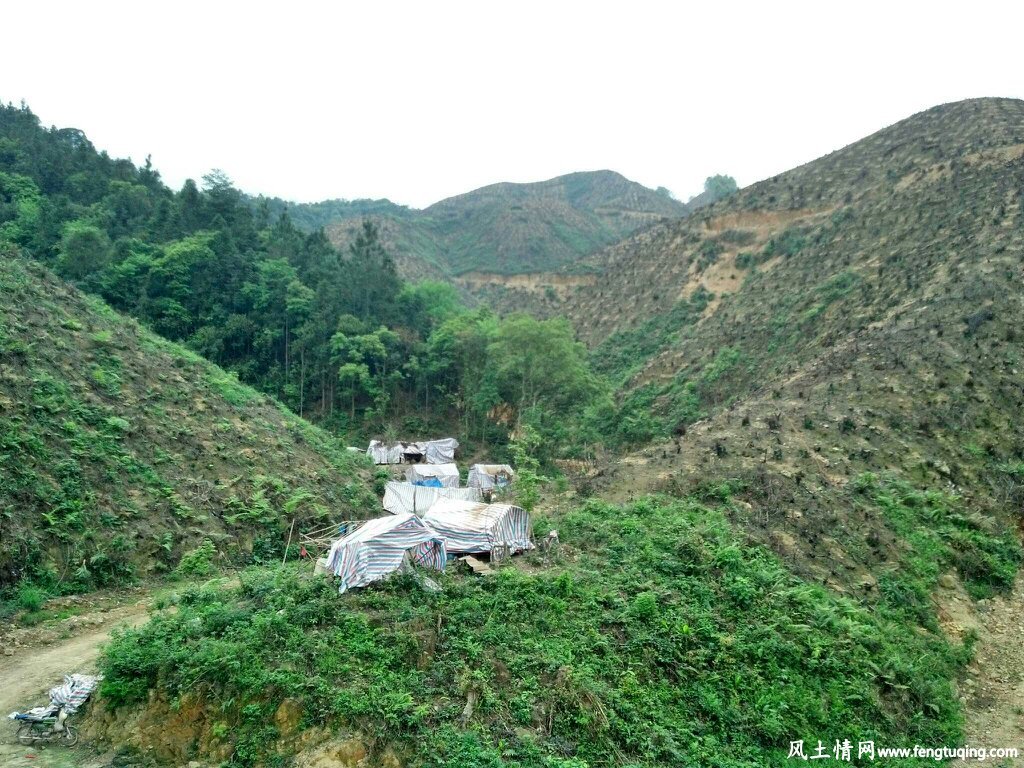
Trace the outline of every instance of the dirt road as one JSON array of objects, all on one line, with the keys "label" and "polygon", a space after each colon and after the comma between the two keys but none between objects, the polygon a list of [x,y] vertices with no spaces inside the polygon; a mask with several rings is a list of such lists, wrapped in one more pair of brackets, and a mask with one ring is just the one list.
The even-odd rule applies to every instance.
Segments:
[{"label": "dirt road", "polygon": [[109,756],[91,754],[87,748],[70,749],[60,746],[27,747],[17,744],[14,738],[15,726],[5,718],[11,711],[22,710],[46,703],[48,689],[61,682],[66,673],[94,673],[101,646],[115,628],[140,625],[147,617],[146,602],[138,601],[129,604],[79,615],[60,623],[56,627],[16,630],[4,637],[5,650],[13,651],[13,655],[0,655],[0,719],[0,767],[9,768],[32,765],[41,768],[98,768],[109,764]]},{"label": "dirt road", "polygon": [[[114,628],[140,625],[147,617],[146,605],[137,603],[110,610],[101,614],[90,614],[77,618],[79,624],[88,627],[65,639],[58,639],[51,644],[37,646],[22,646],[11,656],[0,656],[0,679],[4,682],[0,688],[0,714],[5,715],[14,710],[23,709],[46,702],[46,690],[61,682],[64,674],[95,672],[100,645],[107,640]],[[102,622],[98,626],[89,622]]]}]

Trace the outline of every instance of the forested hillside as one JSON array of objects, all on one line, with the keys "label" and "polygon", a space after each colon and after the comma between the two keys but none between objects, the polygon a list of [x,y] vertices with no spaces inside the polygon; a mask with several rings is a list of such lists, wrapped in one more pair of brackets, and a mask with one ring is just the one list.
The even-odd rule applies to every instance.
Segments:
[{"label": "forested hillside", "polygon": [[303,415],[361,440],[371,435],[450,430],[485,443],[505,443],[510,425],[526,420],[543,430],[552,456],[567,445],[582,446],[598,441],[613,412],[604,382],[590,375],[583,353],[567,323],[515,318],[501,321],[485,309],[471,313],[461,306],[452,286],[436,283],[409,285],[402,281],[372,222],[363,222],[345,250],[335,250],[322,231],[300,232],[284,210],[274,219],[269,203],[252,206],[222,173],[210,173],[201,188],[189,180],[178,193],[168,189],[148,163],[142,169],[97,151],[80,131],[43,128],[27,107],[0,107],[0,237],[169,339],[180,342]]},{"label": "forested hillside", "polygon": [[354,200],[334,199],[311,203],[292,203],[276,197],[261,196],[248,198],[257,218],[263,217],[269,220],[276,220],[286,212],[297,228],[307,234],[327,227],[337,221],[344,219],[354,219],[357,223],[367,217],[390,217],[403,218],[413,215],[413,210],[385,199],[358,199]]}]

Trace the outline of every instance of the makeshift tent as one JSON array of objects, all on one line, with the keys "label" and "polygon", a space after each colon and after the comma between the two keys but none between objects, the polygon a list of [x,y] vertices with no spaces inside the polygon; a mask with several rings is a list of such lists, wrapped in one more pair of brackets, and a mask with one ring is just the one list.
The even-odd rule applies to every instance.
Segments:
[{"label": "makeshift tent", "polygon": [[375,440],[371,441],[367,450],[367,454],[375,464],[397,464],[404,463],[413,464],[425,462],[429,464],[441,464],[453,462],[459,443],[453,438],[415,442],[404,442],[400,441],[389,444]]},{"label": "makeshift tent", "polygon": [[428,464],[444,464],[454,462],[456,451],[460,445],[455,438],[442,438],[444,439],[433,440],[422,443],[425,459]]},{"label": "makeshift tent", "polygon": [[419,486],[411,483],[393,481],[387,483],[383,500],[383,506],[385,510],[393,514],[408,512],[423,514],[437,501],[442,498],[478,502],[482,501],[482,492],[478,488],[434,487]]},{"label": "makeshift tent", "polygon": [[418,517],[409,512],[368,521],[355,531],[335,542],[327,558],[327,569],[340,578],[339,592],[366,585],[384,577],[400,568],[407,555],[413,563],[443,571],[447,557],[444,540]]},{"label": "makeshift tent", "polygon": [[531,521],[528,513],[520,507],[508,504],[491,504],[445,499],[439,499],[423,516],[424,522],[439,535],[444,538],[447,552],[458,554],[490,552],[496,545],[506,545],[513,553],[531,548]]},{"label": "makeshift tent", "polygon": [[419,464],[411,466],[406,470],[407,481],[416,485],[454,488],[458,488],[460,483],[460,477],[457,465],[453,464]]},{"label": "makeshift tent", "polygon": [[512,467],[506,464],[495,465],[483,464],[475,464],[470,468],[467,486],[484,489],[503,488],[511,483],[515,475]]},{"label": "makeshift tent", "polygon": [[403,444],[399,443],[388,445],[380,441],[372,440],[367,450],[367,456],[376,464],[396,464],[401,463],[403,454],[402,452]]}]

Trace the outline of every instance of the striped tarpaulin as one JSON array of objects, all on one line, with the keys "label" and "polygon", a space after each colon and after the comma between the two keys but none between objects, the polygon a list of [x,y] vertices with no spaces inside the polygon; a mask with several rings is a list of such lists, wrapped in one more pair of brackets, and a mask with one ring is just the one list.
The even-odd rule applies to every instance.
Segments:
[{"label": "striped tarpaulin", "polygon": [[413,563],[443,571],[447,559],[445,541],[418,517],[409,512],[368,521],[357,530],[334,543],[328,556],[327,568],[340,578],[339,593],[352,588],[364,586],[393,572],[399,568],[407,551]]},{"label": "striped tarpaulin", "polygon": [[476,487],[484,489],[502,488],[508,485],[515,477],[515,472],[508,464],[496,465],[475,464],[471,466],[468,474],[467,483],[470,487]]},{"label": "striped tarpaulin", "polygon": [[443,438],[433,440],[414,442],[404,442],[400,441],[388,444],[378,440],[371,440],[366,453],[376,464],[395,464],[406,463],[406,454],[421,456],[429,464],[453,463],[459,444],[455,438]]},{"label": "striped tarpaulin", "polygon": [[505,544],[514,552],[530,549],[531,521],[528,513],[520,507],[508,504],[486,504],[455,500],[440,499],[424,514],[424,521],[445,540],[447,551],[458,554],[490,552],[495,545]]},{"label": "striped tarpaulin", "polygon": [[453,463],[446,464],[418,464],[410,465],[406,472],[406,478],[408,482],[413,483],[425,481],[435,478],[439,481],[443,487],[449,487],[458,488],[460,483],[460,475],[457,465]]},{"label": "striped tarpaulin", "polygon": [[69,676],[65,676],[63,684],[50,689],[49,693],[51,706],[62,706],[65,712],[72,715],[87,700],[102,678],[94,676],[75,674]]},{"label": "striped tarpaulin", "polygon": [[435,488],[415,485],[411,483],[392,481],[387,483],[383,500],[383,506],[385,510],[393,514],[405,512],[410,512],[423,515],[439,498],[478,502],[482,501],[482,491],[477,488]]}]

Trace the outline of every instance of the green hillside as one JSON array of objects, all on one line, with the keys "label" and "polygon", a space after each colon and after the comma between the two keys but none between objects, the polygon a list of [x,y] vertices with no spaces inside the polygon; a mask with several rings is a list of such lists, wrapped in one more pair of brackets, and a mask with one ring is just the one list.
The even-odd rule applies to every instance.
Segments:
[{"label": "green hillside", "polygon": [[94,717],[93,735],[125,743],[172,766],[198,758],[239,766],[297,765],[439,766],[457,768],[715,765],[742,768],[786,765],[790,740],[826,738],[832,734],[886,743],[958,743],[961,714],[950,681],[969,657],[969,649],[947,640],[933,623],[923,626],[896,609],[873,609],[795,576],[767,549],[747,543],[728,520],[733,504],[722,497],[709,501],[650,499],[620,507],[594,501],[538,520],[538,531],[555,524],[568,546],[554,558],[530,554],[485,580],[454,568],[434,577],[442,591],[426,592],[410,577],[338,597],[331,584],[291,571],[253,570],[242,575],[239,587],[199,587],[184,594],[180,606],[114,642],[104,661],[104,709]]},{"label": "green hillside", "polygon": [[365,516],[376,507],[363,457],[354,457],[336,440],[188,350],[164,340],[61,281],[44,268],[23,260],[7,249],[0,259],[0,496],[0,591],[22,579],[60,593],[123,583],[175,569],[184,553],[210,539],[220,563],[240,565],[280,558],[292,517],[300,530],[310,525]]},{"label": "green hillside", "polygon": [[270,220],[275,220],[286,211],[298,229],[308,233],[325,228],[340,219],[359,219],[369,216],[378,216],[402,218],[412,215],[413,211],[407,207],[392,202],[386,199],[357,199],[353,200],[335,199],[311,203],[292,203],[276,197],[249,197],[248,200],[256,216],[265,216]]}]

